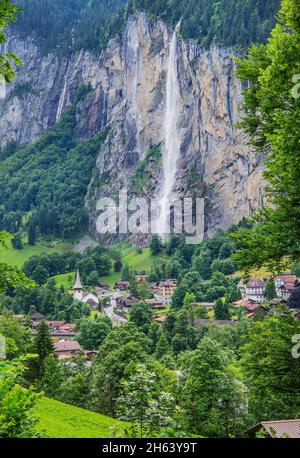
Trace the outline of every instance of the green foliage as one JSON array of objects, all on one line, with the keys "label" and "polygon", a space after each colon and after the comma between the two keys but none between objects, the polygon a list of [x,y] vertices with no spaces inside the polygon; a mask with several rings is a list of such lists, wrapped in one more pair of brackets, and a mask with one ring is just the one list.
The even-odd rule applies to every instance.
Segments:
[{"label": "green foliage", "polygon": [[153,256],[155,256],[162,252],[163,246],[161,238],[158,234],[154,234],[152,237],[150,245],[150,249]]},{"label": "green foliage", "polygon": [[0,438],[31,438],[38,437],[36,426],[37,421],[32,412],[39,397],[32,389],[27,390],[19,384],[19,380],[25,369],[24,362],[24,360],[4,361],[0,361]]},{"label": "green foliage", "polygon": [[[99,50],[107,41],[107,33],[116,20],[115,14],[123,5],[126,0],[93,0],[88,2],[85,0],[69,0],[62,4],[60,0],[32,0],[29,2],[25,0],[16,0],[16,3],[22,8],[23,12],[16,24],[12,26],[12,31],[19,34],[22,39],[31,35],[35,40],[44,54],[54,50],[57,53],[68,54],[71,47],[75,50],[79,50],[83,48],[95,50]],[[118,23],[114,25],[117,27]]]},{"label": "green foliage", "polygon": [[265,289],[264,294],[265,299],[270,300],[271,300],[277,297],[276,288],[275,284],[273,279],[270,279],[267,284]]},{"label": "green foliage", "polygon": [[184,410],[189,427],[195,434],[199,434],[208,437],[227,437],[231,434],[234,434],[241,429],[241,420],[245,406],[245,400],[243,392],[243,386],[237,379],[230,366],[232,361],[232,357],[229,351],[223,349],[221,345],[217,342],[208,338],[204,338],[196,350],[190,355],[184,366],[185,373],[181,391],[181,405]]},{"label": "green foliage", "polygon": [[182,20],[180,31],[181,35],[185,38],[192,38],[198,41],[199,45],[206,46],[214,43],[223,46],[230,46],[247,47],[255,42],[262,42],[266,40],[274,24],[274,19],[279,6],[279,0],[274,1],[262,0],[190,0],[187,2],[182,0],[178,0],[166,2],[165,0],[129,0],[127,10],[127,15],[136,10],[148,12],[151,17],[159,17],[174,27],[180,19]]},{"label": "green foliage", "polygon": [[[17,269],[8,265],[4,263],[0,263],[0,294],[5,293],[9,287],[15,287],[20,284],[23,284],[25,287],[32,286],[32,282],[29,281],[24,274]],[[12,237],[8,233],[0,231],[0,247],[2,246],[7,247],[7,243]]]},{"label": "green foliage", "polygon": [[151,308],[149,305],[142,301],[133,305],[131,310],[130,317],[130,321],[132,322],[146,334],[148,334],[149,330],[150,327],[153,320],[153,316]]},{"label": "green foliage", "polygon": [[31,340],[30,331],[21,324],[14,316],[8,315],[0,315],[0,334],[5,337],[6,349],[6,358],[11,359],[16,358],[22,355],[25,355],[29,348],[31,344]]},{"label": "green foliage", "polygon": [[299,10],[299,2],[295,0],[285,0],[279,16],[279,22],[274,29],[268,45],[251,48],[246,58],[238,60],[238,75],[242,81],[249,83],[245,92],[244,103],[245,116],[241,124],[245,132],[250,136],[251,144],[259,151],[265,151],[265,170],[264,175],[267,182],[267,205],[260,209],[253,218],[254,228],[241,230],[232,234],[239,249],[236,258],[245,270],[265,266],[274,273],[281,270],[284,263],[283,256],[290,256],[295,259],[299,257],[300,230],[299,225],[299,185],[300,168],[299,151],[300,110],[299,85],[300,63],[298,57],[300,46],[299,15],[294,12]]},{"label": "green foliage", "polygon": [[[4,32],[4,28],[8,26],[12,22],[16,21],[16,15],[20,12],[19,8],[8,0],[1,0],[0,5],[0,45],[5,44],[7,40]],[[9,52],[5,52],[4,54],[0,54],[0,85],[3,84],[2,77],[6,82],[10,82],[13,78],[15,76],[14,65],[23,65],[22,61],[14,54]]]},{"label": "green foliage", "polygon": [[107,130],[97,135],[87,142],[79,143],[76,139],[75,129],[76,125],[76,111],[74,106],[65,112],[60,122],[47,134],[35,144],[21,147],[13,154],[1,162],[0,179],[0,204],[5,209],[0,218],[0,226],[6,227],[7,223],[2,215],[13,212],[26,213],[36,208],[36,223],[40,234],[47,236],[60,236],[64,238],[70,238],[85,231],[87,226],[87,216],[84,207],[84,200],[95,164],[97,155],[108,132]]},{"label": "green foliage", "polygon": [[240,350],[241,358],[240,365],[243,371],[245,382],[251,389],[249,395],[249,407],[254,423],[264,418],[272,419],[293,418],[298,418],[300,413],[299,393],[300,387],[300,366],[299,359],[294,358],[292,352],[292,337],[300,334],[300,322],[288,316],[270,316],[261,321],[254,322],[247,335],[245,343]]},{"label": "green foliage", "polygon": [[145,158],[139,164],[132,180],[132,188],[138,195],[142,195],[146,194],[149,198],[149,193],[155,190],[156,186],[155,182],[152,187],[148,181],[149,177],[155,178],[155,173],[160,166],[162,158],[161,150],[161,146],[160,144],[150,148],[147,153]]},{"label": "green foliage", "polygon": [[54,353],[54,347],[52,342],[50,333],[48,325],[44,322],[41,322],[37,329],[37,334],[34,340],[34,349],[38,356],[36,363],[37,364],[38,376],[41,377],[44,369],[43,365],[46,358],[50,355]]},{"label": "green foliage", "polygon": [[145,365],[137,365],[134,373],[128,380],[124,380],[121,385],[121,394],[118,400],[118,413],[121,418],[126,420],[131,423],[130,427],[126,430],[126,435],[131,438],[160,437],[161,430],[170,426],[172,416],[174,408],[174,398],[168,393],[161,392],[157,390],[157,377],[155,372],[150,372]]},{"label": "green foliage", "polygon": [[78,340],[85,350],[94,350],[98,349],[105,339],[108,336],[112,329],[112,323],[109,317],[103,315],[97,314],[92,319],[88,318],[82,319],[79,326],[79,333]]}]

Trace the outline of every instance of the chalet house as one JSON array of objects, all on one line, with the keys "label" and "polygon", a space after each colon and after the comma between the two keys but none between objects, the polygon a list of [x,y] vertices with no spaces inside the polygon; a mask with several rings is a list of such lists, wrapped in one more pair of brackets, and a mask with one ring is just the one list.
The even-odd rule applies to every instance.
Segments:
[{"label": "chalet house", "polygon": [[275,279],[275,285],[276,289],[277,297],[285,299],[288,299],[290,296],[295,290],[299,285],[299,282],[296,276],[292,275],[284,274],[285,275],[277,276]]},{"label": "chalet house", "polygon": [[162,300],[160,299],[154,298],[156,299],[146,299],[144,302],[150,306],[155,310],[164,310],[166,307]]},{"label": "chalet house", "polygon": [[[54,321],[46,320],[44,321],[49,327],[50,333],[52,338],[57,338],[69,340],[73,339],[78,333],[74,330],[76,329],[76,324],[71,323],[67,323],[64,321]],[[39,323],[34,322],[32,326],[32,333],[33,337],[37,333],[36,328],[38,327]]]},{"label": "chalet house", "polygon": [[122,296],[116,299],[116,303],[118,308],[123,309],[128,309],[132,308],[133,305],[141,301],[140,300],[140,299],[132,295],[128,295],[130,296]]},{"label": "chalet house", "polygon": [[34,313],[31,317],[31,318],[33,322],[38,324],[41,323],[41,322],[46,320],[46,317],[43,315],[39,313]]},{"label": "chalet house", "polygon": [[60,340],[56,342],[54,342],[55,353],[59,359],[62,359],[70,357],[74,355],[79,352],[81,348],[78,342],[73,340]]},{"label": "chalet house", "polygon": [[249,280],[249,281],[246,285],[241,281],[238,286],[241,292],[243,298],[246,299],[252,300],[258,303],[261,303],[264,299],[264,294],[266,286],[266,283],[262,280],[254,278],[253,278]]},{"label": "chalet house", "polygon": [[259,433],[260,437],[262,433],[262,435],[268,438],[294,438],[300,439],[300,419],[296,419],[292,420],[268,421],[264,422],[264,421],[255,426],[245,433],[251,438],[256,438]]},{"label": "chalet house", "polygon": [[163,304],[167,306],[171,305],[171,303],[172,297],[177,286],[177,280],[175,279],[167,279],[169,280],[161,281],[158,285],[157,298],[161,300]]},{"label": "chalet house", "polygon": [[130,284],[128,281],[120,281],[115,283],[114,288],[117,291],[126,291],[128,288]]}]

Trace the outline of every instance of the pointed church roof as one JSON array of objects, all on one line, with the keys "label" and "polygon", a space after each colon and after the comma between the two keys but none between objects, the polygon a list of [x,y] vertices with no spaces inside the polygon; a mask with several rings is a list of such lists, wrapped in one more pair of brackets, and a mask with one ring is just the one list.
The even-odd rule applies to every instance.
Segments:
[{"label": "pointed church roof", "polygon": [[84,289],[82,287],[80,276],[79,270],[77,270],[76,279],[76,281],[73,289],[76,290],[80,290]]}]

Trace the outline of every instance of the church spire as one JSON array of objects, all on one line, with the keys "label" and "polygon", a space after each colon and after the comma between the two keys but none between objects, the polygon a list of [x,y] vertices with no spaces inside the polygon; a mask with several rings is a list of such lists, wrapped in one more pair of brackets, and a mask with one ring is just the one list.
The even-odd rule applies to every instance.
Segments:
[{"label": "church spire", "polygon": [[83,296],[83,288],[81,282],[79,270],[77,270],[76,279],[75,284],[73,290],[74,288],[74,299],[81,300]]}]

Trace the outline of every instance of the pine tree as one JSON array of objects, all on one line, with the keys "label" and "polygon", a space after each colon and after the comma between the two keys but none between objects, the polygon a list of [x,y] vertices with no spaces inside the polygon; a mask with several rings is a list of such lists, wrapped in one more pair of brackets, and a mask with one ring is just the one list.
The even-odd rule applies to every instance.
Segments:
[{"label": "pine tree", "polygon": [[34,246],[36,242],[36,236],[37,238],[36,229],[36,224],[34,220],[32,219],[30,219],[28,227],[28,241],[29,245]]},{"label": "pine tree", "polygon": [[37,336],[35,337],[34,344],[35,350],[38,356],[37,367],[38,365],[38,372],[40,378],[43,371],[43,365],[46,358],[50,355],[54,353],[54,347],[52,342],[50,333],[48,325],[44,321],[37,327]]},{"label": "pine tree", "polygon": [[155,256],[159,254],[162,251],[163,247],[162,241],[160,236],[158,234],[154,234],[151,241],[150,245],[150,249],[153,256]]},{"label": "pine tree", "polygon": [[162,329],[156,347],[155,357],[158,359],[160,359],[170,351],[170,349],[169,344],[165,333]]},{"label": "pine tree", "polygon": [[275,284],[273,279],[270,279],[267,284],[265,290],[264,294],[264,298],[268,300],[271,300],[277,297],[276,288]]}]

